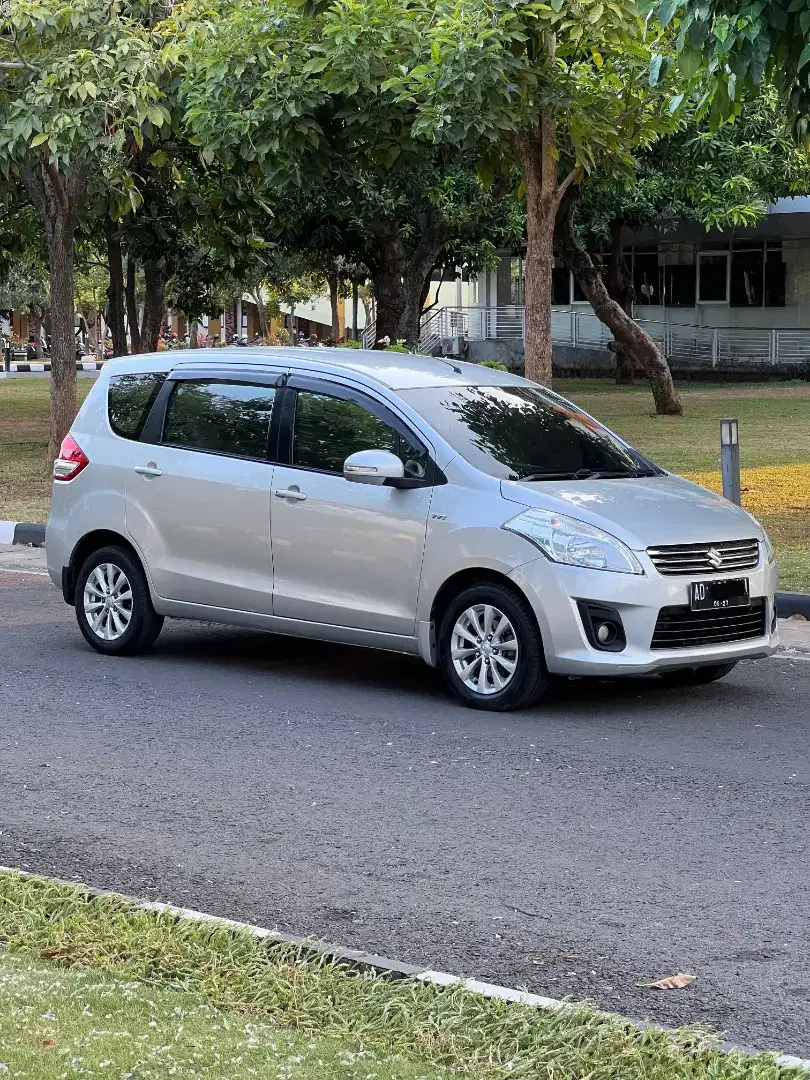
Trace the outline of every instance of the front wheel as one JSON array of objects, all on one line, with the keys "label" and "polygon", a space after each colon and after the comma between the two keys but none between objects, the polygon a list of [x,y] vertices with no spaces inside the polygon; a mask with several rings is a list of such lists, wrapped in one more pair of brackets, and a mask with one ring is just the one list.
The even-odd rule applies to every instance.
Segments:
[{"label": "front wheel", "polygon": [[529,707],[540,699],[550,684],[540,634],[528,602],[509,588],[497,584],[483,583],[464,590],[450,604],[441,621],[439,632],[439,662],[448,685],[469,707],[494,711],[502,711]]},{"label": "front wheel", "polygon": [[705,685],[720,680],[730,673],[736,665],[736,661],[723,664],[710,665],[693,668],[687,668],[664,671],[658,673],[664,682],[673,687],[686,686]]},{"label": "front wheel", "polygon": [[144,571],[136,559],[124,547],[108,546],[93,552],[84,562],[76,579],[75,606],[78,624],[84,637],[93,648],[102,653],[116,655],[133,655],[149,649],[159,635],[164,620],[153,608]]}]

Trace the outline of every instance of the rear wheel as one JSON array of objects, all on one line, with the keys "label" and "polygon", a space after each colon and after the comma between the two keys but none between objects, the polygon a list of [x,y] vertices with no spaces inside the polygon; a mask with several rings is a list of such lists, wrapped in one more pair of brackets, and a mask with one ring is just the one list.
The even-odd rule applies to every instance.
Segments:
[{"label": "rear wheel", "polygon": [[491,583],[484,583],[467,588],[455,598],[446,611],[439,628],[439,662],[448,685],[469,706],[494,712],[528,707],[536,702],[548,688],[549,678],[545,663],[541,638],[528,602],[507,587]]},{"label": "rear wheel", "polygon": [[711,665],[692,668],[686,668],[659,672],[660,677],[670,686],[685,686],[704,685],[720,680],[730,673],[736,665],[736,661],[723,664]]},{"label": "rear wheel", "polygon": [[145,575],[138,561],[124,547],[108,546],[93,552],[84,562],[76,579],[75,606],[78,624],[84,637],[93,648],[102,653],[114,655],[133,655],[149,649],[161,631],[163,619],[153,608]]}]

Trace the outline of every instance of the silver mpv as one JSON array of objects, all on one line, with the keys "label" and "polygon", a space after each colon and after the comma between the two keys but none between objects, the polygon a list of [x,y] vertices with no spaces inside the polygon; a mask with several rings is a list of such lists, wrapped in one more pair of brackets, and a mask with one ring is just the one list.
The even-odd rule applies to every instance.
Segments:
[{"label": "silver mpv", "polygon": [[431,357],[350,350],[241,348],[138,356],[108,362],[85,401],[54,465],[53,500],[46,541],[50,576],[75,610],[84,638],[102,654],[133,654],[152,646],[166,616],[219,622],[277,633],[413,653],[441,668],[450,687],[470,706],[499,711],[536,703],[554,676],[613,676],[655,673],[674,683],[708,683],[725,675],[739,659],[768,656],[777,649],[774,558],[766,533],[748,513],[696,485],[658,468],[576,406],[548,390],[505,372]]}]

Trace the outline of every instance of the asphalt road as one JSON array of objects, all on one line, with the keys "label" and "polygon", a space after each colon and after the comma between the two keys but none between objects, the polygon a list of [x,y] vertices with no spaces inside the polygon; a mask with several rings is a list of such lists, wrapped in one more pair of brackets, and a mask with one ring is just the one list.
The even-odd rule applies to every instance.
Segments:
[{"label": "asphalt road", "polygon": [[[0,862],[371,949],[412,962],[560,996],[589,997],[608,1009],[667,1022],[703,1021],[742,1043],[810,1057],[810,929],[808,922],[810,660],[781,658],[741,666],[725,683],[694,690],[670,691],[656,680],[570,684],[565,693],[531,713],[504,717],[466,711],[447,696],[438,676],[412,659],[189,624],[169,623],[151,656],[127,660],[105,659],[87,649],[60,597],[43,577],[0,573]],[[666,992],[635,989],[634,984],[680,971],[698,976],[690,989]]]}]

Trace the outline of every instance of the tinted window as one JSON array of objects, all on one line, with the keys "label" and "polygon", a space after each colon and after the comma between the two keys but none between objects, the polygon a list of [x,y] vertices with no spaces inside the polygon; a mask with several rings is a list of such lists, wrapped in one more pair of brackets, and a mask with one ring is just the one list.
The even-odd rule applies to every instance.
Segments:
[{"label": "tinted window", "polygon": [[413,445],[386,423],[353,401],[308,391],[298,391],[296,407],[293,443],[293,464],[315,469],[342,474],[345,459],[357,451],[372,449],[386,450],[400,457],[405,467],[406,475],[419,478],[425,475],[427,460],[426,451]]},{"label": "tinted window", "polygon": [[728,257],[725,253],[716,255],[700,255],[700,270],[699,301],[704,302],[727,302],[727,277]]},{"label": "tinted window", "polygon": [[637,457],[592,420],[539,389],[527,386],[464,386],[444,389],[421,389],[402,392],[402,397],[432,425],[458,453],[480,470],[502,479],[543,478],[542,474],[551,474],[550,479],[565,479],[582,470],[627,475],[650,474]]},{"label": "tinted window", "polygon": [[166,377],[166,373],[144,373],[115,376],[111,378],[108,391],[108,414],[110,425],[114,433],[125,438],[139,440],[154,401]]},{"label": "tinted window", "polygon": [[163,441],[178,446],[260,459],[266,459],[270,421],[276,391],[272,387],[202,380],[179,381],[168,405]]}]

